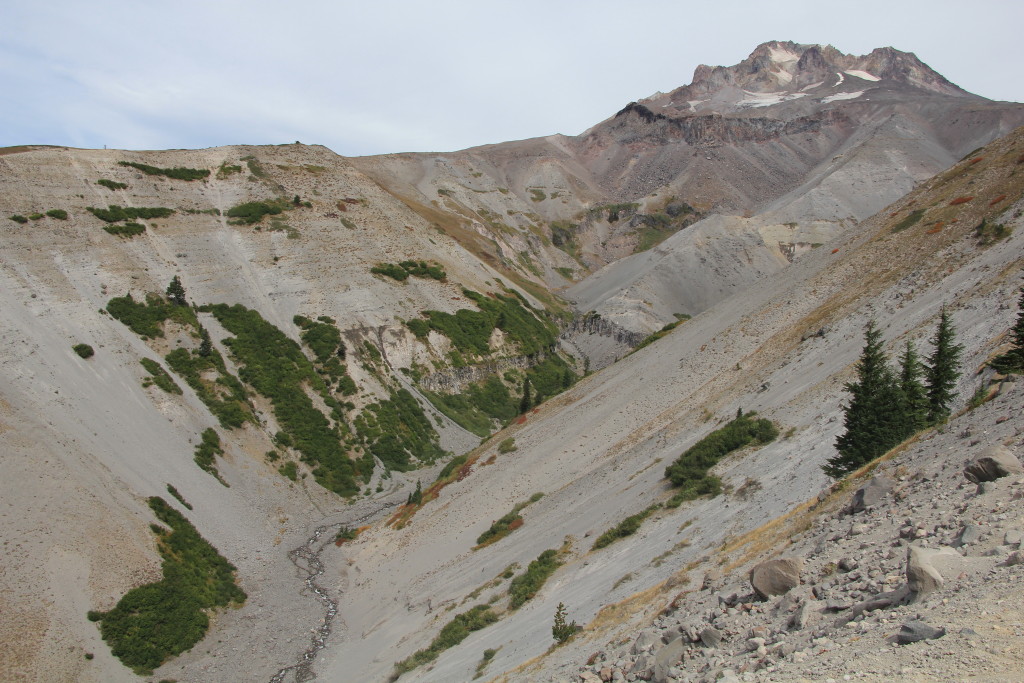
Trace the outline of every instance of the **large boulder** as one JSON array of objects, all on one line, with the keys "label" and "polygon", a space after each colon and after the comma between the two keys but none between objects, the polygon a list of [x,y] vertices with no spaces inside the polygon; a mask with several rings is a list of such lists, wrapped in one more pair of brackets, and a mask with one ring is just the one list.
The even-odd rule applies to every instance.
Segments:
[{"label": "large boulder", "polygon": [[891,479],[883,475],[879,475],[874,477],[854,493],[850,505],[850,513],[856,513],[861,512],[882,502],[895,486],[895,482]]},{"label": "large boulder", "polygon": [[922,640],[928,640],[940,638],[947,634],[944,628],[930,626],[926,623],[921,621],[913,620],[903,624],[897,636],[897,642],[902,645],[918,642]]},{"label": "large boulder", "polygon": [[944,575],[955,578],[965,567],[964,557],[952,547],[944,547],[933,549],[916,546],[910,546],[908,550],[908,557],[906,574],[908,586],[917,598],[941,589],[944,583]]},{"label": "large boulder", "polygon": [[750,583],[754,590],[763,600],[771,596],[784,594],[800,584],[800,578],[803,562],[802,558],[781,558],[760,563],[753,568],[750,573]]},{"label": "large boulder", "polygon": [[670,677],[669,671],[673,667],[680,661],[686,648],[682,637],[677,637],[656,653],[654,663],[652,680],[656,683],[667,683]]},{"label": "large boulder", "polygon": [[977,483],[992,481],[1007,476],[1024,473],[1024,468],[1016,456],[1006,447],[1001,445],[995,445],[986,449],[976,458],[967,465],[964,470],[964,475],[970,482]]}]

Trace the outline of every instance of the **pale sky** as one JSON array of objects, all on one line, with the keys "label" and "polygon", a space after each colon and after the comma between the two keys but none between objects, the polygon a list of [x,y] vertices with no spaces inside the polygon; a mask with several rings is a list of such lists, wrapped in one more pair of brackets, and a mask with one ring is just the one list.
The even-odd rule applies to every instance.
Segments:
[{"label": "pale sky", "polygon": [[770,39],[833,45],[842,52],[860,55],[884,45],[911,52],[963,89],[991,99],[1024,101],[1021,36],[1024,8],[1022,0],[864,0],[838,3],[821,0],[695,2],[656,0],[389,1],[137,0],[0,0],[0,80],[5,98],[0,113],[0,145],[41,144],[132,149],[199,148],[231,144],[317,143],[350,156],[411,151],[443,151],[557,133],[577,135],[635,100],[690,83],[697,64],[732,65],[746,58],[757,45]]}]

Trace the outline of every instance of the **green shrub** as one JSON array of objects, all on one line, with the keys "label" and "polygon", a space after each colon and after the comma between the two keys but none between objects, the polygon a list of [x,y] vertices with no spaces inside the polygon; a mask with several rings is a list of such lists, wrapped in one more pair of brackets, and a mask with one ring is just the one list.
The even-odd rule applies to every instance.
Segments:
[{"label": "green shrub", "polygon": [[437,443],[439,437],[417,401],[407,390],[401,389],[396,392],[392,392],[389,399],[368,405],[364,411],[354,419],[354,423],[358,436],[366,445],[368,453],[377,458],[390,470],[407,471],[415,467],[417,463],[431,463],[446,454]]},{"label": "green shrub", "polygon": [[9,217],[9,219],[17,223],[22,224],[28,223],[29,219],[24,216],[19,214],[16,214]]},{"label": "green shrub", "polygon": [[548,578],[563,564],[558,558],[557,550],[549,549],[542,552],[537,559],[530,563],[524,573],[513,578],[509,586],[510,604],[511,609],[517,609],[538,593]]},{"label": "green shrub", "polygon": [[[177,348],[166,355],[165,359],[172,370],[184,379],[218,420],[222,427],[229,429],[240,427],[247,421],[251,421],[255,419],[248,404],[246,391],[241,382],[227,370],[222,357],[216,349],[211,349],[210,354],[205,356],[197,352],[182,348]],[[205,376],[212,370],[216,378],[211,380]]]},{"label": "green shrub", "polygon": [[238,173],[242,173],[242,167],[239,165],[230,165],[224,160],[218,169],[217,176],[219,178],[225,178]]},{"label": "green shrub", "polygon": [[592,547],[592,551],[603,548],[619,539],[633,534],[638,530],[645,519],[656,510],[662,506],[659,504],[654,504],[639,513],[626,518],[616,526],[609,529],[599,536],[595,541]]},{"label": "green shrub", "polygon": [[395,665],[394,678],[436,659],[440,653],[460,643],[472,632],[483,628],[499,620],[499,618],[488,605],[478,605],[465,612],[455,616],[449,623],[444,626],[428,648],[418,651]]},{"label": "green shrub", "polygon": [[476,549],[495,543],[519,528],[524,524],[520,512],[527,506],[543,497],[543,493],[537,493],[529,499],[514,506],[512,510],[495,522],[482,534],[478,537]]},{"label": "green shrub", "polygon": [[158,362],[149,358],[143,358],[139,361],[151,376],[143,384],[144,388],[154,384],[159,388],[168,393],[179,395],[183,393],[181,388]]},{"label": "green shrub", "polygon": [[201,435],[201,442],[196,448],[194,454],[194,460],[199,467],[216,478],[224,486],[229,486],[226,481],[222,478],[215,464],[215,456],[223,454],[219,436],[215,430],[211,428],[207,428]]},{"label": "green shrub", "polygon": [[96,181],[96,184],[103,186],[113,191],[121,189],[126,189],[128,186],[128,184],[114,181],[107,179],[100,179]]},{"label": "green shrub", "polygon": [[108,223],[114,223],[122,221],[145,219],[166,218],[173,214],[174,210],[164,207],[122,207],[118,205],[109,205],[107,209],[103,209],[92,207],[85,209],[96,217]]},{"label": "green shrub", "polygon": [[122,225],[112,225],[104,226],[104,230],[110,234],[122,237],[131,238],[145,232],[145,226],[141,224],[133,222],[129,222]]},{"label": "green shrub", "polygon": [[44,214],[36,212],[37,213],[32,213],[28,215],[29,220],[35,221],[44,218]]},{"label": "green shrub", "polygon": [[228,223],[235,224],[245,224],[250,225],[258,223],[267,215],[280,215],[289,205],[287,201],[279,199],[278,200],[246,202],[233,207],[226,212],[226,216],[231,219]]},{"label": "green shrub", "polygon": [[373,468],[372,455],[356,462],[350,459],[341,440],[346,430],[343,422],[332,426],[329,420],[314,404],[305,390],[306,384],[319,393],[324,399],[334,401],[313,365],[301,351],[299,345],[261,317],[259,313],[239,305],[218,304],[202,308],[211,311],[223,327],[235,336],[224,341],[239,365],[239,376],[259,393],[269,399],[282,432],[286,434],[304,461],[313,466],[313,475],[320,485],[343,496],[349,496],[359,492],[356,476],[368,477]]},{"label": "green shrub", "polygon": [[405,281],[409,276],[408,272],[399,265],[393,264],[380,263],[371,268],[371,273],[376,274],[384,275],[398,281]]},{"label": "green shrub", "polygon": [[542,320],[530,309],[524,308],[518,296],[495,294],[487,297],[471,290],[463,290],[463,294],[475,302],[480,310],[460,309],[454,314],[429,310],[424,312],[430,327],[448,337],[460,352],[487,355],[491,352],[488,342],[494,328],[501,329],[509,340],[518,346],[519,352],[524,355],[532,355],[554,346],[557,336],[557,329],[552,323]]},{"label": "green shrub", "polygon": [[60,220],[68,220],[68,212],[62,209],[52,209],[45,212],[47,216]]},{"label": "green shrub", "polygon": [[92,357],[94,354],[94,349],[90,345],[82,343],[78,343],[80,344],[75,344],[72,348],[81,358],[86,359]]},{"label": "green shrub", "polygon": [[502,422],[512,419],[518,414],[517,405],[508,390],[498,377],[492,376],[483,382],[469,384],[462,394],[446,394],[429,392],[424,390],[422,392],[440,412],[464,428],[480,437],[486,437],[494,431],[494,419]]},{"label": "green shrub", "polygon": [[108,612],[89,611],[87,618],[99,622],[101,635],[110,647],[113,654],[138,674],[147,675],[170,658],[193,647],[206,633],[209,623],[206,610],[244,603],[247,596],[237,585],[234,577],[235,567],[216,551],[197,531],[188,520],[159,497],[147,499],[158,520],[167,525],[170,530],[152,524],[157,536],[158,549],[163,559],[161,580],[132,589]]},{"label": "green shrub", "polygon": [[176,499],[187,509],[191,511],[193,508],[184,498],[178,491],[175,487],[170,484],[167,484],[166,488],[169,494],[170,494]]},{"label": "green shrub", "polygon": [[718,495],[721,491],[721,481],[716,477],[709,474],[709,470],[722,458],[734,451],[751,444],[761,445],[769,443],[778,437],[778,431],[772,422],[764,418],[754,419],[753,414],[741,414],[722,427],[712,432],[686,450],[664,472],[674,486],[681,488],[666,505],[670,507],[676,507],[683,502],[704,495]]},{"label": "green shrub", "polygon": [[505,439],[499,444],[498,449],[498,453],[505,454],[513,452],[518,449],[515,445],[515,439],[512,437],[510,437]]},{"label": "green shrub", "polygon": [[278,471],[284,476],[293,481],[297,481],[297,464],[293,461],[288,461],[278,468]]},{"label": "green shrub", "polygon": [[136,162],[119,161],[118,164],[122,166],[131,167],[141,171],[149,175],[163,176],[173,179],[188,181],[198,180],[207,178],[210,174],[209,169],[194,169],[181,167],[169,168],[160,168]]},{"label": "green shrub", "polygon": [[174,306],[155,293],[146,294],[146,302],[136,302],[130,293],[123,297],[115,297],[108,301],[106,309],[110,315],[124,324],[141,337],[163,337],[163,322],[168,319],[174,320],[180,324],[198,329],[199,325],[193,310],[186,306]]}]

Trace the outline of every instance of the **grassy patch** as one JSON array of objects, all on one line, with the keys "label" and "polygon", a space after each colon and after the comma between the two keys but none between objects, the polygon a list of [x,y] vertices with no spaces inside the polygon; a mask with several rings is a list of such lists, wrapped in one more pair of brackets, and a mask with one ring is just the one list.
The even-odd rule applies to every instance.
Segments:
[{"label": "grassy patch", "polygon": [[68,220],[68,214],[66,210],[60,209],[52,209],[46,211],[45,215],[52,218],[60,220]]},{"label": "grassy patch", "polygon": [[224,428],[237,428],[246,422],[255,420],[247,401],[247,395],[242,383],[228,371],[219,352],[214,348],[208,356],[183,348],[177,348],[166,355],[165,359],[171,369],[186,381]]},{"label": "grassy patch", "polygon": [[504,422],[512,419],[518,414],[517,403],[501,380],[495,375],[482,382],[468,385],[463,393],[450,394],[423,392],[439,411],[464,428],[480,437],[486,437],[494,431],[494,421]]},{"label": "grassy patch", "polygon": [[694,499],[702,495],[718,495],[721,491],[721,482],[716,476],[709,474],[710,469],[728,454],[751,444],[761,445],[769,443],[778,437],[778,430],[772,422],[764,418],[754,419],[754,413],[740,414],[724,426],[712,432],[686,450],[665,470],[665,475],[678,490],[667,503],[665,507],[677,507],[683,502]]},{"label": "grassy patch", "polygon": [[542,190],[538,188],[528,188],[531,195],[530,199],[534,202],[539,202],[547,199],[546,193]]},{"label": "grassy patch", "polygon": [[223,179],[242,172],[242,167],[239,165],[229,165],[225,160],[218,169],[217,174],[217,178]]},{"label": "grassy patch", "polygon": [[154,293],[147,294],[145,302],[137,302],[130,293],[123,297],[115,297],[108,301],[106,309],[109,314],[127,326],[138,335],[144,338],[164,337],[163,325],[166,320],[171,319],[183,325],[198,329],[198,321],[193,310],[186,306],[179,306],[171,303]]},{"label": "grassy patch", "polygon": [[264,216],[271,215],[278,215],[291,206],[287,200],[282,199],[246,202],[230,208],[226,213],[231,225],[253,225],[261,222]]},{"label": "grassy patch", "polygon": [[188,510],[193,510],[193,506],[189,504],[173,485],[167,484],[166,488],[169,494],[173,496],[177,500]]},{"label": "grassy patch", "polygon": [[691,316],[684,314],[680,314],[680,319],[674,322],[666,324],[661,329],[645,338],[633,349],[634,352],[639,349],[649,345],[667,335],[682,323],[690,319]]},{"label": "grassy patch", "polygon": [[921,220],[925,212],[925,209],[916,209],[909,214],[893,226],[892,231],[894,234],[908,229]]},{"label": "grassy patch", "polygon": [[210,174],[209,169],[194,169],[182,167],[168,168],[161,168],[135,162],[119,161],[118,164],[122,166],[135,168],[149,175],[161,176],[173,179],[188,181],[198,180],[207,178]]},{"label": "grassy patch", "polygon": [[979,241],[979,245],[986,246],[1007,238],[1012,234],[1012,228],[1000,223],[990,223],[984,218],[975,228],[974,232]]},{"label": "grassy patch", "polygon": [[96,181],[96,184],[103,186],[112,191],[124,189],[128,189],[128,184],[107,179],[100,179]]},{"label": "grassy patch", "polygon": [[364,411],[354,419],[354,423],[358,435],[364,444],[368,453],[377,458],[389,469],[399,471],[411,470],[419,463],[431,463],[446,454],[437,443],[439,437],[417,401],[406,389],[400,389],[392,393],[389,399],[368,405]]},{"label": "grassy patch", "polygon": [[22,215],[18,214],[11,215],[9,219],[17,223],[21,224],[25,224],[29,222],[28,218]]},{"label": "grassy patch", "polygon": [[247,596],[237,585],[234,577],[235,567],[201,536],[188,520],[159,497],[150,497],[148,503],[158,519],[169,527],[151,526],[157,537],[158,549],[162,559],[162,580],[135,588],[124,595],[110,612],[89,611],[88,619],[99,623],[101,634],[115,656],[138,674],[146,675],[170,658],[193,647],[205,634],[209,625],[208,609],[243,604]]},{"label": "grassy patch", "polygon": [[446,273],[440,265],[434,264],[429,264],[425,261],[406,260],[397,264],[387,263],[381,263],[371,268],[371,273],[383,275],[401,282],[406,280],[410,275],[423,278],[430,278],[435,280],[442,281],[446,279]]}]

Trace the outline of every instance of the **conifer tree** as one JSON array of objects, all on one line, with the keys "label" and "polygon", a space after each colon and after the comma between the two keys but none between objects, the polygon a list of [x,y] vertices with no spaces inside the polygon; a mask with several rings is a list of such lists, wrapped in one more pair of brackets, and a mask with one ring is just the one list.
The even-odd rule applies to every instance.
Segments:
[{"label": "conifer tree", "polygon": [[904,421],[904,437],[908,436],[928,425],[928,398],[926,390],[921,381],[923,374],[923,367],[912,341],[907,340],[903,355],[900,360],[900,375],[899,382],[902,406],[901,415]]},{"label": "conifer tree", "polygon": [[567,623],[566,621],[567,611],[563,603],[560,602],[556,609],[552,631],[552,635],[556,642],[561,644],[567,641],[577,631],[581,629],[574,621]]},{"label": "conifer tree", "polygon": [[532,405],[531,400],[530,380],[528,376],[524,378],[523,387],[523,393],[520,405],[520,414],[524,414],[529,411]]},{"label": "conifer tree", "polygon": [[837,455],[827,461],[821,469],[830,477],[838,478],[856,469],[887,451],[904,438],[903,425],[900,408],[901,397],[897,380],[882,349],[881,333],[875,326],[874,321],[870,321],[865,332],[865,345],[856,368],[858,377],[857,381],[845,384],[845,388],[852,396],[845,410],[845,432],[836,439]]},{"label": "conifer tree", "polygon": [[950,414],[950,405],[955,397],[954,390],[960,375],[959,368],[963,346],[955,343],[955,331],[947,310],[943,306],[935,336],[932,340],[934,351],[929,357],[925,374],[928,403],[928,424],[937,424],[947,419]]},{"label": "conifer tree", "polygon": [[204,357],[210,356],[212,352],[212,342],[208,332],[205,327],[200,326],[200,344],[198,350],[198,355]]},{"label": "conifer tree", "polygon": [[185,290],[180,280],[179,276],[175,275],[167,287],[166,294],[169,300],[176,305],[183,306],[187,305]]},{"label": "conifer tree", "polygon": [[1000,373],[1024,373],[1024,286],[1020,290],[1021,297],[1018,302],[1018,317],[1010,332],[1014,347],[1009,351],[1001,355],[992,361],[991,366]]}]

